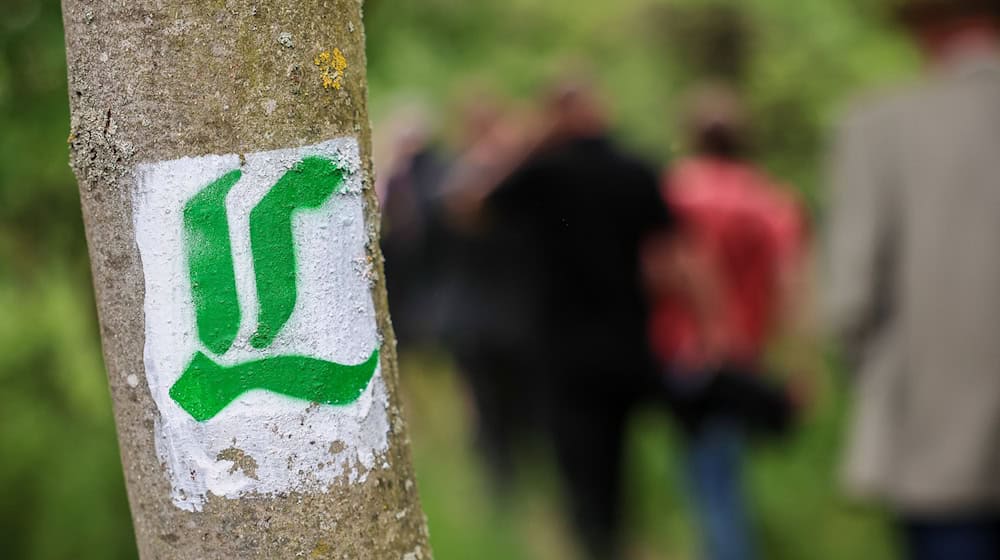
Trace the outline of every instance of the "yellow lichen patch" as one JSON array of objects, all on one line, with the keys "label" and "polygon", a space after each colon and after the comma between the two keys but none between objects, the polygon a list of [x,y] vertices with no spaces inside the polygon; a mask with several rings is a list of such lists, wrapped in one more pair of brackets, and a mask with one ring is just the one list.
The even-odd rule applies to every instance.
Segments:
[{"label": "yellow lichen patch", "polygon": [[314,65],[320,68],[322,84],[325,89],[332,88],[338,90],[342,89],[343,85],[343,80],[348,64],[347,60],[339,48],[335,48],[332,53],[328,51],[324,51],[314,58]]},{"label": "yellow lichen patch", "polygon": [[333,547],[329,544],[321,541],[314,547],[311,553],[311,557],[316,558],[328,558],[334,552]]}]

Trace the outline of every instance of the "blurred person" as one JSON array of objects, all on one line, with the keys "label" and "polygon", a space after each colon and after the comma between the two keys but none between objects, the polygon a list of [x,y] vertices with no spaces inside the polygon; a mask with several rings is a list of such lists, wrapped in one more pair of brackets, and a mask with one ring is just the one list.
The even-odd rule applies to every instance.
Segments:
[{"label": "blurred person", "polygon": [[833,156],[832,206],[829,221],[829,313],[856,374],[856,403],[845,475],[852,495],[883,500],[898,516],[910,559],[1000,559],[1000,291],[1000,33],[1000,4],[991,0],[914,0],[903,4],[898,14],[927,57],[927,77],[921,84],[856,109],[843,123]]},{"label": "blurred person", "polygon": [[652,382],[653,368],[644,331],[648,313],[640,276],[639,246],[647,236],[672,224],[658,193],[655,171],[620,149],[610,137],[605,108],[588,82],[565,82],[553,90],[546,101],[544,130],[524,163],[484,199],[485,219],[527,234],[519,250],[533,256],[542,271],[535,341],[538,377],[526,381],[519,391],[524,397],[539,392],[544,403],[544,417],[576,529],[589,558],[618,558],[621,515],[621,483],[624,435],[630,411]]},{"label": "blurred person", "polygon": [[498,98],[495,93],[486,90],[473,92],[458,107],[460,122],[459,155],[450,169],[442,188],[442,200],[448,211],[448,217],[456,228],[470,231],[485,224],[479,213],[487,197],[522,163],[535,147],[541,134],[537,116],[523,114],[514,108],[509,101]]},{"label": "blurred person", "polygon": [[752,525],[742,488],[743,449],[748,431],[758,428],[785,430],[791,411],[791,401],[781,388],[762,378],[762,358],[767,344],[781,320],[801,266],[804,243],[804,220],[798,200],[747,159],[745,112],[736,93],[719,85],[698,89],[689,112],[687,130],[694,155],[676,163],[664,178],[662,194],[679,221],[679,235],[650,243],[645,252],[647,271],[658,301],[649,327],[652,344],[666,372],[667,383],[685,434],[688,476],[703,535],[705,556],[714,560],[748,559],[756,557]]},{"label": "blurred person", "polygon": [[538,374],[534,349],[538,338],[537,321],[539,275],[537,262],[527,250],[529,233],[503,221],[480,220],[477,216],[485,198],[522,162],[530,141],[528,133],[515,114],[491,94],[479,93],[461,105],[462,132],[459,153],[445,177],[439,203],[444,211],[447,242],[436,249],[447,254],[444,274],[440,277],[446,297],[443,307],[443,344],[452,356],[468,388],[474,410],[476,444],[486,462],[498,499],[506,501],[513,475],[515,447],[530,433],[537,416],[537,401],[523,391]]},{"label": "blurred person", "polygon": [[436,329],[434,311],[438,304],[435,289],[435,277],[438,271],[436,246],[440,241],[440,213],[436,207],[437,194],[446,169],[445,161],[431,141],[431,127],[427,111],[418,105],[411,105],[401,109],[387,121],[390,132],[388,161],[376,182],[382,208],[382,250],[384,256],[388,297],[396,335],[402,347],[407,347],[432,340]]}]

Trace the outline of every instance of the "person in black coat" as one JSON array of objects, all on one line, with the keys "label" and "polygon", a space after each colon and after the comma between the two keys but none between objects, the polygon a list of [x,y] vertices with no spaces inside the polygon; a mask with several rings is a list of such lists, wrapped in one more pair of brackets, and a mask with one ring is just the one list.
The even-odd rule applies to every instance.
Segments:
[{"label": "person in black coat", "polygon": [[523,253],[541,267],[537,349],[539,378],[527,383],[522,392],[535,394],[543,403],[544,416],[575,524],[587,551],[592,558],[611,558],[617,555],[623,446],[627,420],[634,405],[657,385],[646,337],[647,307],[642,287],[640,249],[649,236],[671,231],[673,222],[658,192],[657,174],[648,166],[626,154],[610,139],[604,112],[595,94],[579,84],[563,86],[551,96],[547,109],[553,121],[548,140],[486,199],[484,210],[490,221],[523,234]]}]

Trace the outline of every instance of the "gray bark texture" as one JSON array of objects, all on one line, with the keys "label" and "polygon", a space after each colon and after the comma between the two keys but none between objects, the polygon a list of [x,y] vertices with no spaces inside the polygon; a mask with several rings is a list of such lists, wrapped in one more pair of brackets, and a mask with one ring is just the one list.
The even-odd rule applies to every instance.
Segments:
[{"label": "gray bark texture", "polygon": [[[370,233],[368,255],[381,264],[378,242],[378,211],[372,181],[361,0],[63,0],[72,120],[69,140],[72,166],[78,178],[100,317],[101,333],[129,497],[140,554],[143,559],[332,558],[429,559],[426,524],[419,502],[410,457],[408,436],[398,397],[395,345],[388,314],[380,264],[374,294],[380,331],[384,337],[381,371],[389,391],[389,452],[361,484],[336,484],[329,492],[227,499],[211,496],[202,512],[186,512],[171,504],[169,480],[154,448],[154,424],[158,413],[144,376],[144,276],[133,228],[131,195],[138,163],[209,154],[247,153],[312,144],[349,134],[359,138],[365,169],[366,224]],[[325,83],[315,56],[339,48],[349,63],[340,89]]]}]

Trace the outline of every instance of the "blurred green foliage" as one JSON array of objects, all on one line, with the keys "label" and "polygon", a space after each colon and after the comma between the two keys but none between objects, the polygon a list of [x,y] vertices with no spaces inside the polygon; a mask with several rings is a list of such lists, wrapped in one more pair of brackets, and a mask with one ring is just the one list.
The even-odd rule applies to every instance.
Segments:
[{"label": "blurred green foliage", "polygon": [[101,355],[78,197],[68,163],[67,139],[69,127],[65,57],[59,3],[54,1],[6,0],[0,16],[0,308],[5,317],[0,326],[0,557],[49,559],[94,558],[135,558],[134,546]]},{"label": "blurred green foliage", "polygon": [[[596,78],[614,108],[620,130],[634,147],[652,158],[667,159],[679,149],[675,132],[683,93],[700,79],[730,77],[725,67],[731,63],[714,53],[732,51],[742,68],[735,80],[746,94],[753,115],[759,155],[775,173],[812,196],[821,179],[815,171],[822,155],[826,129],[840,103],[855,91],[896,81],[912,72],[916,61],[913,53],[880,13],[878,0],[621,0],[606,3],[593,0],[477,0],[474,4],[460,0],[366,0],[370,82],[374,117],[390,111],[399,91],[423,98],[444,114],[465,85],[475,84],[520,98],[534,95],[547,81],[569,67],[582,66]],[[731,46],[718,48],[719,35],[736,25],[743,40]]]},{"label": "blurred green foliage", "polygon": [[[744,88],[754,113],[760,159],[775,173],[817,201],[824,134],[839,104],[853,91],[895,81],[913,71],[916,60],[903,41],[880,19],[876,3],[865,0],[736,0],[707,3],[703,0],[475,0],[368,0],[366,5],[373,115],[386,114],[400,93],[425,97],[444,114],[464,84],[476,82],[525,99],[569,61],[585,61],[612,101],[623,137],[645,155],[665,162],[679,149],[674,132],[682,91],[706,76],[730,76]],[[68,116],[61,20],[57,0],[4,0],[0,20],[0,308],[6,317],[0,329],[0,557],[24,559],[135,558],[135,553],[100,349],[76,187],[67,163]],[[546,468],[529,468],[522,488],[503,509],[494,506],[469,448],[465,401],[446,363],[421,358],[404,362],[419,478],[438,558],[559,558],[568,554],[563,521],[553,503],[558,491]],[[749,476],[770,558],[885,558],[892,552],[889,534],[877,514],[851,511],[839,502],[834,474],[845,403],[839,385],[826,373],[819,377],[824,391],[802,434],[787,448],[761,450]],[[682,494],[669,426],[659,413],[639,417],[630,451],[629,476],[631,540],[638,558],[691,557],[695,541]],[[447,398],[430,399],[430,386],[450,388]]]}]

